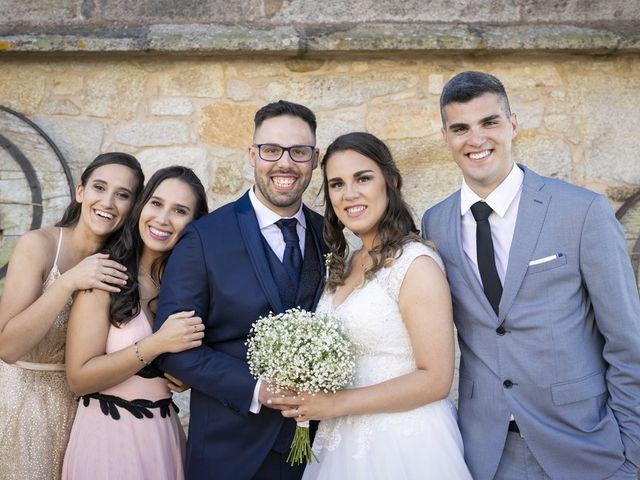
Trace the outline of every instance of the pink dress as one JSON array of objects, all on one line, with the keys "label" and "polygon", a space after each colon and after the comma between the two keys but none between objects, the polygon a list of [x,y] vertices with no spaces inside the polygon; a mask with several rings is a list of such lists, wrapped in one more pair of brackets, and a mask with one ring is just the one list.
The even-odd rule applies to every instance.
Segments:
[{"label": "pink dress", "polygon": [[[140,480],[182,480],[184,476],[183,466],[185,450],[185,436],[171,398],[167,380],[161,377],[145,378],[137,374],[117,385],[97,394],[87,395],[80,399],[64,460],[62,479],[81,480],[135,479]],[[116,352],[153,333],[142,308],[140,313],[121,328],[110,327],[106,347],[106,353]]]}]

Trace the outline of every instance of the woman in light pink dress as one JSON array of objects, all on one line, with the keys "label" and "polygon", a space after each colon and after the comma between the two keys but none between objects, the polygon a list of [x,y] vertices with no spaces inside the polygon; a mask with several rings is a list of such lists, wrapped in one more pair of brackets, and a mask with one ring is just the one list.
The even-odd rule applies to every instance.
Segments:
[{"label": "woman in light pink dress", "polygon": [[109,152],[97,156],[85,169],[75,190],[75,197],[56,226],[27,232],[17,242],[10,261],[0,308],[0,480],[56,480],[60,478],[63,457],[77,406],[76,398],[69,390],[64,373],[66,329],[70,308],[75,292],[91,288],[116,292],[125,280],[124,267],[103,254],[97,253],[108,239],[121,228],[143,186],[144,176],[139,162],[127,153]]},{"label": "woman in light pink dress", "polygon": [[150,363],[160,354],[183,351],[200,345],[204,334],[202,320],[191,312],[179,312],[171,315],[160,330],[154,334],[151,327],[163,269],[169,254],[185,226],[191,221],[207,213],[206,193],[196,175],[188,168],[175,166],[159,170],[150,179],[117,241],[106,247],[111,256],[127,267],[129,281],[119,294],[111,294],[97,290],[80,294],[71,311],[67,336],[67,377],[71,389],[81,397],[64,460],[62,479],[92,479],[180,480],[184,478],[183,469],[185,437],[171,398],[171,388],[179,389],[180,381],[165,376]]}]

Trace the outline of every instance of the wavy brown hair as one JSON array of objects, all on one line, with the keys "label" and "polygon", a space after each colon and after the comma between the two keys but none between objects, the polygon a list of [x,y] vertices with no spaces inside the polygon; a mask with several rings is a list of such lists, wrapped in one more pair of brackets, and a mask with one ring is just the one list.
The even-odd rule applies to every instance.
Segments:
[{"label": "wavy brown hair", "polygon": [[339,137],[330,144],[321,162],[323,174],[323,188],[325,203],[325,217],[323,235],[331,255],[328,267],[329,271],[325,287],[330,292],[335,291],[337,287],[344,284],[344,279],[348,273],[346,262],[348,251],[348,245],[343,231],[345,226],[338,218],[330,201],[326,170],[327,163],[335,153],[345,151],[354,151],[374,161],[381,170],[385,181],[388,203],[379,224],[377,245],[369,253],[374,264],[365,273],[363,281],[370,280],[379,269],[391,265],[407,243],[417,241],[425,243],[420,236],[408,206],[401,195],[402,177],[386,144],[373,135],[365,132],[352,132]]}]

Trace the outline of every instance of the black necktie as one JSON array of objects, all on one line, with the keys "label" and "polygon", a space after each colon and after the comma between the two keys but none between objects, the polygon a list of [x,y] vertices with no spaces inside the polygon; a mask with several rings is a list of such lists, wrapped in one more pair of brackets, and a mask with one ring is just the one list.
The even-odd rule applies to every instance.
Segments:
[{"label": "black necktie", "polygon": [[488,219],[493,210],[487,203],[479,201],[470,207],[477,225],[476,230],[477,260],[484,291],[497,316],[498,314],[500,301],[502,293],[502,286],[496,269],[494,251],[490,225]]},{"label": "black necktie", "polygon": [[293,218],[285,219],[283,218],[276,222],[276,225],[281,229],[285,243],[285,249],[283,259],[283,265],[296,286],[299,282],[300,273],[302,264],[302,257],[297,230],[297,219]]}]

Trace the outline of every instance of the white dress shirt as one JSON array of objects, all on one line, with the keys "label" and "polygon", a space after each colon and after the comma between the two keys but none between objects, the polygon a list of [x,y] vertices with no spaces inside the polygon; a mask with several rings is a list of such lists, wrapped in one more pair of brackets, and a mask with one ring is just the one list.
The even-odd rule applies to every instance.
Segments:
[{"label": "white dress shirt", "polygon": [[[470,209],[472,205],[478,201],[485,201],[493,210],[488,220],[490,224],[496,267],[502,285],[504,285],[510,251],[517,218],[518,209],[521,196],[524,172],[514,163],[510,172],[500,185],[484,199],[478,196],[466,183],[463,178],[461,190],[462,242],[464,251],[480,284],[482,283],[477,261],[476,222]],[[512,413],[509,420],[515,420]]]},{"label": "white dress shirt", "polygon": [[[278,214],[274,212],[261,202],[254,192],[254,186],[249,191],[249,197],[257,218],[260,230],[267,243],[281,262],[283,259],[285,248],[285,241],[281,230],[276,224],[282,217]],[[306,222],[301,203],[300,207],[296,213],[291,217],[284,218],[295,218],[298,220],[297,227],[297,231],[299,239],[301,252],[304,259],[304,253],[306,229]],[[259,413],[261,406],[259,399],[259,392],[261,384],[260,378],[256,384],[249,411],[255,414]]]},{"label": "white dress shirt", "polygon": [[480,198],[463,180],[461,188],[461,232],[463,249],[480,284],[482,283],[477,261],[476,222],[470,209],[472,205],[478,201],[485,201],[493,210],[488,220],[490,225],[495,257],[496,269],[502,285],[504,284],[510,250],[516,223],[524,175],[523,171],[514,163],[510,172],[500,185],[485,199]]},{"label": "white dress shirt", "polygon": [[306,227],[306,220],[302,208],[302,203],[296,213],[290,217],[282,217],[264,205],[254,193],[254,186],[249,191],[249,197],[257,218],[261,233],[277,257],[282,261],[284,256],[285,244],[284,238],[281,230],[275,223],[282,218],[295,218],[298,220],[297,227],[297,232],[299,239],[302,256],[304,258],[305,239]]}]

